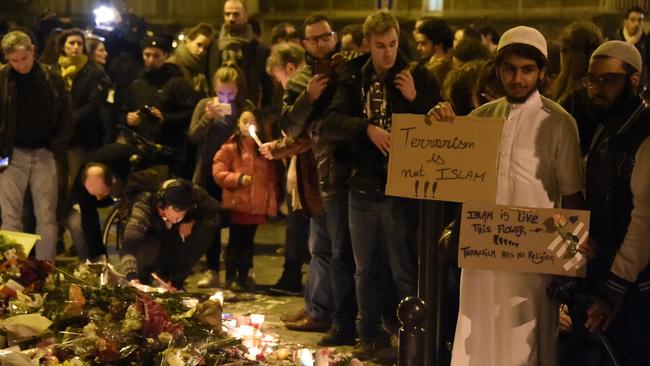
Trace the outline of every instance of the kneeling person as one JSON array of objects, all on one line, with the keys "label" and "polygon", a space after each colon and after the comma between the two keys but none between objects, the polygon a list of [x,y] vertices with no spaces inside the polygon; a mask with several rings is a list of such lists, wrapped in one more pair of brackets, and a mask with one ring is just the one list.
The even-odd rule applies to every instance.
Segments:
[{"label": "kneeling person", "polygon": [[180,179],[167,180],[157,193],[144,192],[137,197],[127,221],[123,239],[123,246],[120,252],[121,270],[129,280],[138,279],[144,283],[150,282],[151,274],[155,273],[167,280],[176,288],[182,288],[184,281],[191,272],[192,267],[205,253],[215,235],[219,223],[218,202],[209,196],[202,188]]}]

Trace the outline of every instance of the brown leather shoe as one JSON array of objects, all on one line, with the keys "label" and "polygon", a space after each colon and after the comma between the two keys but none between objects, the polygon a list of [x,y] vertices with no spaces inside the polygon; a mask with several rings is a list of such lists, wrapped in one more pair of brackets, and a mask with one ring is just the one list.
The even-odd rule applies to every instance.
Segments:
[{"label": "brown leather shoe", "polygon": [[301,320],[307,316],[308,315],[305,309],[303,308],[297,312],[280,316],[280,320],[284,322],[295,322]]},{"label": "brown leather shoe", "polygon": [[285,327],[290,330],[298,331],[317,332],[325,332],[330,328],[331,324],[331,320],[327,319],[317,319],[308,314],[307,316],[300,320],[293,322],[285,322]]}]

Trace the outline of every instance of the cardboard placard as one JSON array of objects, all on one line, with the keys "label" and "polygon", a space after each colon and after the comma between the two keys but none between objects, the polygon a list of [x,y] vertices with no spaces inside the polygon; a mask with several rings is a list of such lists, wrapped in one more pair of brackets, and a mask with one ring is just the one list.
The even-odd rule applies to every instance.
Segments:
[{"label": "cardboard placard", "polygon": [[463,204],[458,258],[460,267],[479,269],[551,274],[576,277],[584,277],[586,273],[586,258],[580,253],[574,250],[588,239],[590,211],[555,209],[537,209],[479,204]]},{"label": "cardboard placard", "polygon": [[19,244],[23,247],[25,255],[29,255],[36,242],[41,239],[40,235],[31,234],[20,232],[8,231],[4,230],[0,230],[0,235],[3,235]]},{"label": "cardboard placard", "polygon": [[426,124],[424,115],[402,114],[393,114],[391,140],[386,191],[386,195],[420,199],[448,201],[485,203],[494,202],[496,195],[496,169],[498,152],[504,119],[472,117],[456,117],[454,122],[434,122]]}]

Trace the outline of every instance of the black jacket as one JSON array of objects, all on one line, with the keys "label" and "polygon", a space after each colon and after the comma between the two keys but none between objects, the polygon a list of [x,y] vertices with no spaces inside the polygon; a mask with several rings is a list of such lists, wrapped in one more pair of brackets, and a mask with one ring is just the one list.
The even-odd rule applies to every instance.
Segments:
[{"label": "black jacket", "polygon": [[[48,144],[50,149],[58,156],[64,156],[66,146],[71,136],[73,128],[73,117],[70,96],[60,75],[47,66],[35,61],[35,67],[39,67],[38,76],[45,85],[45,89],[48,96],[46,100],[34,101],[34,107],[45,108],[49,117],[52,128],[55,132],[50,138]],[[0,155],[5,156],[11,156],[14,147],[16,116],[16,103],[12,102],[15,97],[16,87],[11,71],[11,66],[3,64],[0,68]]]},{"label": "black jacket", "polygon": [[[103,68],[89,60],[86,65],[80,70],[73,83],[70,93],[72,100],[72,105],[75,124],[73,135],[69,143],[70,145],[81,146],[91,149],[101,146],[103,139],[104,129],[99,112],[100,106],[105,102],[110,84],[110,80]],[[56,63],[53,67],[60,71],[60,65]]]},{"label": "black jacket", "polygon": [[144,116],[141,112],[142,123],[134,129],[151,140],[176,148],[182,148],[186,142],[187,130],[189,126],[194,108],[199,99],[192,87],[182,76],[180,69],[175,65],[166,63],[159,69],[147,72],[143,70],[140,75],[129,87],[122,110],[121,122],[126,124],[126,113],[140,110],[145,106],[154,106],[161,110],[164,117],[163,122]]},{"label": "black jacket", "polygon": [[[347,191],[351,167],[349,142],[327,140],[320,135],[320,130],[327,109],[332,101],[338,85],[336,76],[331,77],[330,82],[319,98],[313,104],[308,101],[306,93],[306,88],[313,75],[313,60],[307,55],[307,63],[290,78],[283,99],[283,104],[281,120],[281,129],[288,136],[295,139],[308,135],[314,143],[313,148],[314,158],[301,160],[312,161],[316,164],[319,188],[322,196],[326,196]],[[299,164],[299,169],[305,172],[311,171],[303,164]],[[299,159],[306,157],[303,154],[299,155]]]},{"label": "black jacket", "polygon": [[[373,145],[366,133],[369,121],[364,114],[364,91],[370,86],[374,73],[372,62],[369,55],[364,55],[347,62],[345,72],[341,75],[336,93],[327,112],[321,128],[323,137],[333,141],[346,141],[352,143],[353,171],[350,183],[350,190],[357,193],[367,195],[369,199],[377,199],[383,197],[387,176],[387,167],[388,159]],[[401,113],[426,114],[440,99],[439,89],[435,80],[429,71],[421,64],[414,65],[410,71],[413,77],[417,94],[415,99],[411,102],[407,101],[402,94],[394,85],[394,78],[396,74],[405,69],[409,68],[409,62],[402,54],[398,54],[395,64],[388,72],[386,79],[388,108],[387,114]]]},{"label": "black jacket", "polygon": [[[617,252],[627,233],[633,207],[633,196],[630,183],[635,161],[636,152],[645,139],[650,135],[650,113],[644,112],[630,123],[626,128],[622,128],[628,118],[642,101],[635,99],[623,113],[601,124],[595,135],[587,162],[586,191],[588,206],[591,212],[590,227],[590,234],[598,244],[598,252],[596,257],[589,263],[590,273],[594,273],[597,280],[603,281],[602,276],[607,276]],[[646,268],[638,277],[637,283],[650,281],[650,269]],[[619,283],[620,289],[629,286],[624,280],[618,280],[615,275],[611,280]]]}]

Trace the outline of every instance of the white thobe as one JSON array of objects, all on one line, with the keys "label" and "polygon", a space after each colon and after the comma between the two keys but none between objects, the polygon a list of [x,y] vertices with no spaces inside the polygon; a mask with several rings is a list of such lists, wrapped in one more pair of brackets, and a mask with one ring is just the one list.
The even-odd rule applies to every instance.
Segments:
[{"label": "white thobe", "polygon": [[[452,355],[452,366],[499,366],[530,365],[552,366],[557,364],[556,342],[559,306],[548,299],[545,289],[554,276],[540,274],[482,270],[462,269],[460,288],[460,306]],[[504,97],[474,110],[471,115],[490,117],[506,117],[502,133],[497,168],[497,183],[496,204],[540,208],[558,208],[561,196],[573,194],[583,189],[584,181],[579,141],[575,120],[556,103],[535,92],[522,104],[509,104]]]}]

